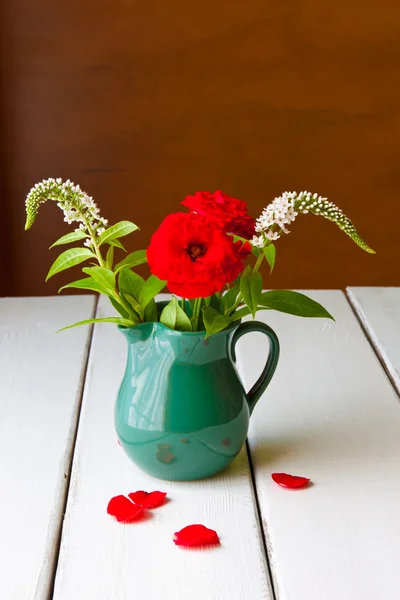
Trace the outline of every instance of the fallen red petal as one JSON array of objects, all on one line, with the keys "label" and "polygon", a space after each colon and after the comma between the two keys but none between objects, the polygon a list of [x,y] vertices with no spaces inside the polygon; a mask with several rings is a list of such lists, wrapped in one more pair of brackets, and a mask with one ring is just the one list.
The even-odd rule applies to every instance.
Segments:
[{"label": "fallen red petal", "polygon": [[128,523],[133,521],[137,519],[143,513],[143,509],[136,505],[125,496],[119,495],[120,496],[113,497],[110,501],[107,508],[107,513],[116,518],[117,521],[123,523]]},{"label": "fallen red petal", "polygon": [[201,546],[216,545],[220,543],[218,535],[215,531],[199,524],[193,524],[195,525],[190,525],[175,533],[173,539],[174,543],[177,545],[190,547],[191,546]]},{"label": "fallen red petal", "polygon": [[163,492],[158,491],[150,492],[150,493],[143,491],[137,491],[128,495],[131,500],[138,506],[148,509],[156,508],[160,506],[164,503],[165,498],[167,494]]},{"label": "fallen red petal", "polygon": [[273,473],[271,476],[275,482],[283,487],[290,488],[294,489],[295,488],[303,487],[309,483],[310,479],[305,477],[296,476],[284,473]]}]

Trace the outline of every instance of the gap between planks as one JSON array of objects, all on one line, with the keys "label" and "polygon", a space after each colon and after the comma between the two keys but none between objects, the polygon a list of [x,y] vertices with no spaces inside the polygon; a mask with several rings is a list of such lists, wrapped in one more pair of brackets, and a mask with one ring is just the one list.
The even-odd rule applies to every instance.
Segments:
[{"label": "gap between planks", "polygon": [[369,324],[367,318],[364,314],[363,310],[354,293],[350,288],[346,288],[345,293],[346,298],[357,320],[358,321],[369,344],[373,350],[400,401],[400,390],[398,378],[389,358],[382,351],[380,347],[379,341],[372,328]]},{"label": "gap between planks", "polygon": [[[46,600],[52,600],[54,592],[55,578],[58,565],[65,512],[68,499],[71,479],[71,475],[78,431],[82,407],[83,397],[93,338],[94,323],[90,327],[90,332],[88,337],[86,357],[82,372],[81,383],[79,391],[79,400],[76,412],[76,417],[72,424],[73,438],[71,448],[68,454],[68,468],[64,474],[66,484],[63,489],[63,494],[60,509],[60,516],[58,528],[55,538],[55,549],[53,556],[51,567],[50,585]],[[99,299],[97,294],[93,307],[92,312],[89,318],[95,318],[96,316]]]},{"label": "gap between planks", "polygon": [[252,491],[254,496],[257,521],[259,529],[260,537],[262,541],[266,562],[268,579],[269,581],[269,590],[272,600],[279,600],[276,590],[275,579],[270,560],[270,554],[271,550],[270,543],[265,533],[268,529],[267,525],[263,526],[261,507],[257,488],[256,484],[254,467],[248,438],[246,438],[245,444],[248,461]]}]

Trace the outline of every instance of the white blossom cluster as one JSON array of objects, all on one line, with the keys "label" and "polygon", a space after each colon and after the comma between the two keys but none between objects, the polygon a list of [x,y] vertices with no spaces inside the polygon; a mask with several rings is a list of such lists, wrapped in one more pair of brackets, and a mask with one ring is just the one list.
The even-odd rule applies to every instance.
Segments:
[{"label": "white blossom cluster", "polygon": [[289,231],[286,226],[293,222],[299,213],[304,214],[310,213],[322,216],[329,220],[334,222],[357,244],[367,252],[375,253],[361,238],[351,220],[334,204],[316,193],[312,194],[311,192],[303,191],[298,194],[295,192],[284,192],[281,196],[274,199],[263,211],[261,215],[256,221],[255,231],[260,235],[255,235],[251,241],[252,245],[258,248],[262,249],[270,242],[279,239],[283,233],[287,234]]},{"label": "white blossom cluster", "polygon": [[266,240],[273,241],[278,239],[282,233],[290,233],[286,226],[293,222],[298,214],[295,210],[295,201],[298,195],[294,192],[284,192],[281,196],[274,199],[263,211],[260,217],[256,220],[255,231],[261,235],[253,237],[252,242],[253,245],[260,248],[264,248]]},{"label": "white blossom cluster", "polygon": [[[57,201],[58,208],[61,208],[64,214],[64,221],[70,224],[77,222],[79,226],[76,231],[82,230],[90,236],[90,231],[98,236],[105,231],[104,227],[108,224],[108,221],[99,215],[100,211],[92,197],[88,196],[78,185],[74,185],[69,179],[64,183],[61,178],[56,179],[50,178],[35,185],[30,191],[26,199],[26,210],[27,216],[25,229],[29,229],[32,225],[38,213],[39,205],[49,200]],[[89,237],[84,243],[85,246],[89,246],[93,243]]]}]

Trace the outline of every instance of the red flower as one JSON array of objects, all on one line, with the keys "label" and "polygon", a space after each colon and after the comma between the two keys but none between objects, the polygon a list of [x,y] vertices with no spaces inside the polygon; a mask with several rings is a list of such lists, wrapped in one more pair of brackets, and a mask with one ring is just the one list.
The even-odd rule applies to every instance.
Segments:
[{"label": "red flower", "polygon": [[190,525],[175,533],[173,539],[173,540],[176,545],[187,546],[197,546],[216,545],[220,543],[218,535],[214,530],[209,529],[203,525],[196,524],[194,525]]},{"label": "red flower", "polygon": [[143,508],[136,505],[128,498],[122,495],[118,495],[120,496],[113,497],[110,501],[107,508],[107,513],[115,517],[118,522],[125,523],[129,523],[135,520],[141,516],[143,512]]},{"label": "red flower", "polygon": [[189,298],[207,297],[221,290],[226,283],[231,282],[243,271],[242,260],[245,256],[240,251],[242,243],[235,244],[230,236],[225,233],[215,220],[192,213],[174,213],[166,217],[157,231],[153,234],[150,245],[147,250],[147,258],[151,272],[162,280],[166,280],[170,291],[182,297]]},{"label": "red flower", "polygon": [[143,491],[138,491],[133,493],[128,494],[128,497],[138,506],[144,509],[149,509],[156,508],[160,506],[164,503],[165,498],[167,494],[159,491],[155,491],[150,493]]},{"label": "red flower", "polygon": [[207,192],[196,192],[194,196],[187,196],[182,203],[192,211],[202,216],[216,219],[227,233],[235,234],[250,240],[255,232],[255,220],[248,215],[247,204],[243,201],[230,197],[219,190],[213,193]]},{"label": "red flower", "polygon": [[305,486],[309,483],[310,479],[305,477],[295,476],[289,474],[283,473],[273,473],[271,476],[274,481],[283,487],[290,488],[297,488]]}]

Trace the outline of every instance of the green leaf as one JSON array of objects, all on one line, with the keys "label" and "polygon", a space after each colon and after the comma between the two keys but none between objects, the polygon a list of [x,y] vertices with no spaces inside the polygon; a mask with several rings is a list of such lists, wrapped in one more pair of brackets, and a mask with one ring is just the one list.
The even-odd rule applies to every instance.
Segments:
[{"label": "green leaf", "polygon": [[[238,321],[252,313],[251,312],[247,306],[240,308],[233,313],[230,317],[233,321]],[[267,307],[262,306],[258,306],[258,310],[267,310]]]},{"label": "green leaf", "polygon": [[206,306],[202,308],[203,318],[206,329],[208,329],[212,324],[216,317],[217,317],[221,314],[218,311],[213,308],[209,306]]},{"label": "green leaf", "polygon": [[125,292],[124,297],[127,300],[134,310],[140,313],[140,306],[137,300],[131,295]]},{"label": "green leaf", "polygon": [[131,327],[136,324],[127,319],[122,318],[118,317],[107,317],[105,318],[95,318],[82,321],[73,324],[58,330],[58,332],[73,328],[78,326],[90,324],[95,323],[115,323],[127,327]]},{"label": "green leaf", "polygon": [[65,235],[60,238],[49,247],[52,248],[59,245],[68,244],[85,238],[89,237],[88,234],[81,230],[79,230]]},{"label": "green leaf", "polygon": [[179,305],[176,297],[173,297],[169,303],[163,310],[160,316],[160,323],[171,329],[181,331],[192,331],[191,323],[189,318]]},{"label": "green leaf", "polygon": [[139,301],[140,306],[143,312],[149,302],[159,293],[163,290],[167,282],[161,280],[154,275],[150,275],[150,276],[145,282],[140,292]]},{"label": "green leaf", "polygon": [[[131,309],[129,313],[127,318],[133,320],[134,323],[137,324],[141,322],[141,319],[139,315],[140,311],[140,308],[136,300],[132,296],[128,294],[124,294],[123,296],[126,301],[128,302],[131,307]],[[125,311],[125,306],[124,309]]]},{"label": "green leaf", "polygon": [[272,273],[274,267],[276,254],[276,247],[272,243],[264,247],[264,255],[270,266],[270,272]]},{"label": "green leaf", "polygon": [[107,252],[106,259],[106,265],[108,269],[112,270],[113,268],[114,254],[115,246],[111,245],[110,246]]},{"label": "green leaf", "polygon": [[208,305],[213,308],[219,313],[221,312],[221,296],[220,298],[217,294],[213,294],[210,298],[209,304]]},{"label": "green leaf", "polygon": [[138,226],[133,223],[129,221],[121,221],[105,230],[99,237],[98,241],[99,245],[101,245],[106,242],[109,243],[113,240],[127,235],[138,229]]},{"label": "green leaf", "polygon": [[104,267],[97,266],[93,267],[86,267],[82,269],[82,271],[92,277],[105,289],[113,294],[115,291],[116,281],[115,274],[111,270]]},{"label": "green leaf", "polygon": [[158,321],[158,315],[157,306],[155,301],[153,298],[147,305],[144,312],[144,321],[149,322],[154,322]]},{"label": "green leaf", "polygon": [[307,296],[298,292],[287,290],[274,290],[262,293],[259,302],[260,305],[269,309],[291,314],[296,316],[316,318],[329,318],[335,320],[326,309],[321,305]]},{"label": "green leaf", "polygon": [[107,290],[103,288],[100,284],[91,277],[88,277],[83,279],[77,280],[61,287],[58,291],[59,293],[64,289],[68,288],[85,289],[97,292],[102,294],[106,294]]},{"label": "green leaf", "polygon": [[251,312],[250,309],[246,306],[235,311],[230,317],[232,320],[233,321],[241,320],[243,318],[247,316],[252,313]]},{"label": "green leaf", "polygon": [[132,296],[137,300],[139,300],[140,293],[145,281],[142,277],[132,271],[128,268],[125,268],[120,271],[119,276],[119,288],[122,294],[128,294]]},{"label": "green leaf", "polygon": [[202,310],[203,318],[206,329],[206,338],[207,338],[216,333],[223,330],[227,327],[232,324],[232,319],[226,315],[222,315],[212,308],[213,307],[207,306],[209,307],[203,307]]},{"label": "green leaf", "polygon": [[110,243],[109,241],[110,245],[111,245],[120,249],[124,251],[125,252],[127,252],[126,248],[123,245],[119,240],[112,240]]},{"label": "green leaf", "polygon": [[229,311],[234,305],[237,299],[238,294],[240,289],[236,286],[234,286],[225,293],[222,298],[221,305],[221,310],[225,313],[223,314],[227,314]]},{"label": "green leaf", "polygon": [[250,310],[254,319],[256,314],[257,308],[262,291],[262,278],[260,272],[255,272],[251,270],[246,269],[242,276],[240,284],[240,290],[246,304]]},{"label": "green leaf", "polygon": [[124,307],[114,298],[110,296],[109,295],[109,299],[111,303],[117,311],[118,312],[119,312],[122,317],[126,319],[129,319],[129,317],[128,313]]},{"label": "green leaf", "polygon": [[73,248],[63,252],[54,262],[49,271],[46,278],[46,282],[50,277],[62,271],[79,264],[95,256],[89,249],[85,248]]},{"label": "green leaf", "polygon": [[116,265],[114,270],[116,274],[117,273],[124,268],[127,267],[131,268],[147,262],[146,250],[138,250],[130,254],[124,259]]}]

